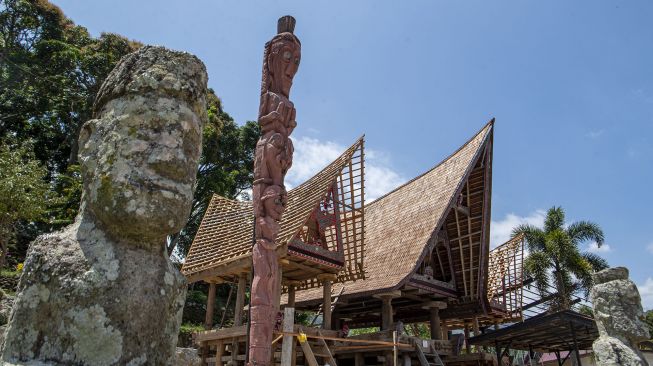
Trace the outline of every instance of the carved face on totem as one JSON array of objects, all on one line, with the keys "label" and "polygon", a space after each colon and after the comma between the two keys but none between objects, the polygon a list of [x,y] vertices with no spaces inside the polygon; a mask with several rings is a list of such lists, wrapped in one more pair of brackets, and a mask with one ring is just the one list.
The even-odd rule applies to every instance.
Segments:
[{"label": "carved face on totem", "polygon": [[283,188],[277,185],[271,185],[266,188],[261,199],[263,202],[263,206],[265,215],[279,222],[285,209],[287,202],[287,194]]},{"label": "carved face on totem", "polygon": [[294,77],[299,67],[301,56],[301,45],[295,36],[292,33],[287,32],[276,35],[268,45],[267,55],[266,59],[267,71],[269,75],[269,80],[268,87],[270,91],[281,94],[288,98]]},{"label": "carved face on totem", "polygon": [[97,119],[91,120],[83,126],[80,136],[80,158],[84,183],[84,201],[86,208],[112,237],[147,246],[152,242],[162,244],[165,236],[179,231],[185,224],[191,207],[197,167],[200,158],[202,122],[200,117],[183,102],[165,97],[146,103],[136,103],[133,99],[139,96],[126,96],[108,101]]}]

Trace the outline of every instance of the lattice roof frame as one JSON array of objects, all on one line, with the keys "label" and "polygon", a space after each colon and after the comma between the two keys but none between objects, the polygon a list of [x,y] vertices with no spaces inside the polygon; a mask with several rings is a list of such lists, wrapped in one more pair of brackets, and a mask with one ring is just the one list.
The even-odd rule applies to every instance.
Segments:
[{"label": "lattice roof frame", "polygon": [[[277,243],[277,254],[283,258],[287,253],[288,242],[296,235],[320,202],[326,195],[331,186],[338,184],[341,200],[348,200],[340,207],[348,209],[341,213],[342,238],[345,257],[345,266],[338,276],[338,281],[342,282],[364,278],[364,213],[365,209],[364,196],[364,136],[362,136],[340,156],[313,177],[288,192],[288,205],[282,221]],[[233,200],[214,194],[203,218],[181,271],[191,283],[200,280],[209,280],[223,272],[242,272],[251,264],[251,247],[253,240],[253,214],[251,202]],[[304,288],[320,284],[316,281],[304,284]]]},{"label": "lattice roof frame", "polygon": [[523,320],[522,308],[523,302],[523,296],[524,274],[523,266],[524,256],[524,239],[523,235],[519,235],[498,246],[490,251],[488,271],[488,280],[487,293],[488,301],[495,301],[504,306],[508,319],[517,320]]}]

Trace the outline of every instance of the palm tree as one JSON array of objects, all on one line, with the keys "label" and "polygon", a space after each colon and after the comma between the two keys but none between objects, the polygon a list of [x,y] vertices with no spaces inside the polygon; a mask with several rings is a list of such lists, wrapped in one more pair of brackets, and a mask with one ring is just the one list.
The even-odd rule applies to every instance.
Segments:
[{"label": "palm tree", "polygon": [[587,295],[592,285],[591,274],[595,271],[607,268],[608,264],[606,260],[595,254],[588,252],[580,252],[579,246],[582,242],[593,241],[600,247],[603,243],[604,237],[603,231],[597,224],[587,221],[579,221],[565,227],[565,214],[563,208],[555,206],[548,210],[545,220],[543,229],[527,224],[518,225],[513,231],[513,237],[523,235],[530,253],[524,262],[525,273],[533,278],[536,286],[543,297],[548,286],[557,287],[558,295],[551,304],[551,310],[557,311],[570,309],[572,304],[571,299],[575,292],[582,291]]}]

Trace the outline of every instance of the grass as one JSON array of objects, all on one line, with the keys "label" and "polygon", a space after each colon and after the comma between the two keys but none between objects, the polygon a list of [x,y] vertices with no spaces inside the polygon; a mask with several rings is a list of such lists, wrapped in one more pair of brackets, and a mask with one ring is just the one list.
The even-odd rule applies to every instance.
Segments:
[{"label": "grass", "polygon": [[0,272],[0,276],[5,277],[11,277],[16,278],[20,276],[21,272],[13,270],[7,269],[1,269]]},{"label": "grass", "polygon": [[180,333],[192,333],[201,331],[205,330],[203,325],[200,325],[188,323],[185,323],[180,326]]}]

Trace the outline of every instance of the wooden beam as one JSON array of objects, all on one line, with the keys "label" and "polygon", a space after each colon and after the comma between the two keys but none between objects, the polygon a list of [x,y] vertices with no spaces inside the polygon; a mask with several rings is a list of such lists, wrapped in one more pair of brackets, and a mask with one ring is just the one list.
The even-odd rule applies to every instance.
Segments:
[{"label": "wooden beam", "polygon": [[449,264],[450,270],[451,282],[454,286],[455,289],[456,287],[456,278],[453,263],[451,245],[450,247],[450,242],[446,228],[441,228],[440,231],[442,232],[443,240],[447,253]]},{"label": "wooden beam", "polygon": [[[470,295],[474,297],[474,278],[473,269],[474,265],[473,262],[474,258],[473,251],[473,246],[472,235],[469,235],[469,260],[470,282]],[[470,187],[469,179],[466,184],[466,198],[468,207],[471,207],[469,194],[470,192]],[[467,220],[468,226],[468,233],[472,233],[472,228],[471,219],[468,214]]]},{"label": "wooden beam", "polygon": [[247,282],[246,275],[241,273],[238,278],[238,286],[237,291],[236,302],[234,312],[234,326],[238,326],[242,325],[242,316],[245,299],[246,286]]},{"label": "wooden beam", "polygon": [[215,305],[216,293],[216,284],[210,282],[209,289],[207,301],[207,305],[205,317],[205,329],[210,330],[213,326],[213,318]]},{"label": "wooden beam", "polygon": [[[462,267],[463,282],[465,295],[468,295],[467,284],[465,270],[464,259],[464,255],[462,247],[462,240],[460,239],[461,235],[460,224],[458,214],[459,213],[455,210],[454,209],[455,221],[457,230],[459,249],[460,259]],[[452,274],[455,276],[455,273]]]},{"label": "wooden beam", "polygon": [[287,266],[299,269],[305,271],[309,273],[322,273],[322,271],[313,267],[297,262],[293,261],[292,261],[291,260]]},{"label": "wooden beam", "polygon": [[[292,355],[294,352],[295,338],[291,335],[284,335],[283,338],[281,358],[281,365],[290,365],[292,362]],[[286,307],[284,310],[284,314],[283,329],[284,333],[292,333],[294,330],[294,317],[295,309],[292,307]]]},{"label": "wooden beam", "polygon": [[323,282],[323,321],[322,328],[330,330],[331,328],[331,287],[331,280],[325,279]]},{"label": "wooden beam", "polygon": [[309,366],[319,366],[312,350],[308,341],[307,340],[302,342],[300,339],[300,345],[304,354],[304,357]]},{"label": "wooden beam", "polygon": [[282,288],[283,272],[283,268],[281,264],[279,264],[278,267],[278,271],[274,289],[274,303],[273,303],[275,310],[275,318],[277,313],[278,313],[280,309],[280,305]]},{"label": "wooden beam", "polygon": [[337,363],[332,354],[324,338],[322,338],[321,339],[322,335],[318,330],[318,335],[321,337],[317,340],[326,352],[326,356],[327,360],[331,366],[337,366]]},{"label": "wooden beam", "polygon": [[286,307],[290,307],[294,308],[295,307],[296,289],[294,284],[288,284],[287,303]]},{"label": "wooden beam", "polygon": [[222,341],[218,341],[218,342],[216,345],[216,352],[215,356],[216,362],[214,363],[218,366],[222,366],[222,359],[224,352],[224,342]]}]

